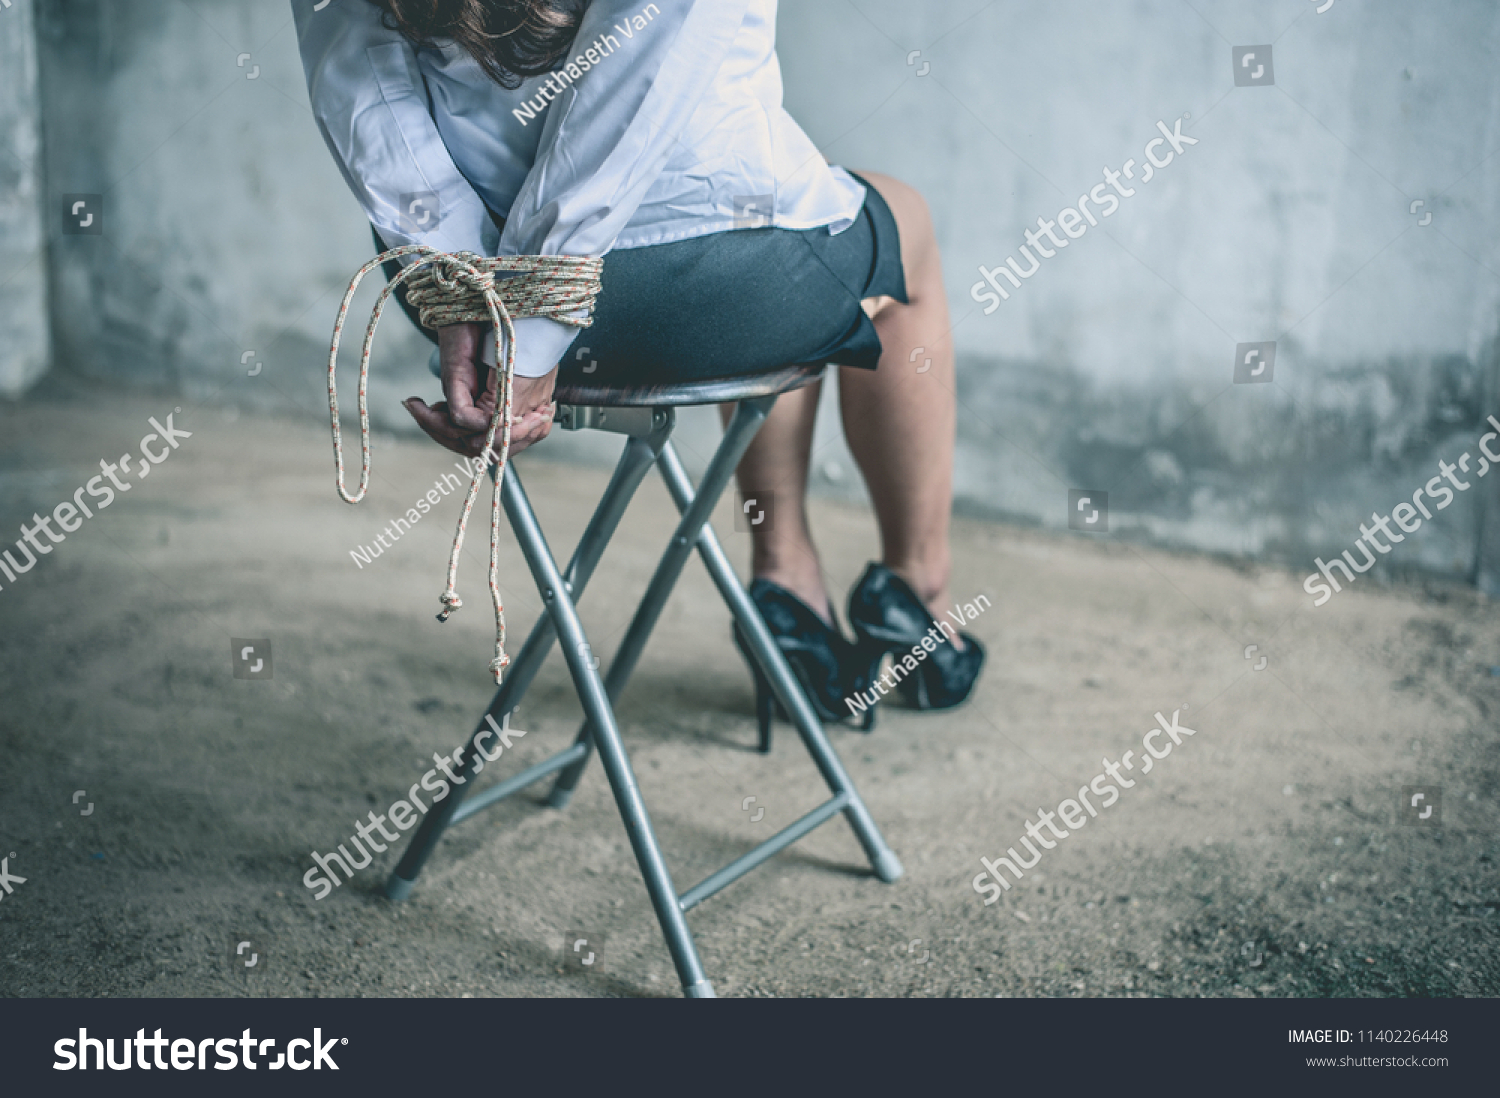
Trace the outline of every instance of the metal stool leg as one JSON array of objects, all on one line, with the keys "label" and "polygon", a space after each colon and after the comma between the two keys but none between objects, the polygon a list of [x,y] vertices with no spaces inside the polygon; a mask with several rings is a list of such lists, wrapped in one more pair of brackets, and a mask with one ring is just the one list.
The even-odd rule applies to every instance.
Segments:
[{"label": "metal stool leg", "polygon": [[[446,827],[560,770],[551,803],[565,805],[593,748],[597,749],[685,993],[691,997],[713,997],[714,991],[704,972],[683,914],[842,811],[849,821],[881,879],[891,882],[902,874],[901,864],[884,840],[825,735],[818,718],[725,555],[707,519],[776,397],[768,396],[742,400],[696,493],[668,439],[675,419],[670,409],[571,409],[573,429],[592,426],[631,435],[613,477],[565,571],[560,572],[513,467],[502,484],[502,501],[547,611],[537,622],[488,711],[502,718],[516,707],[555,640],[559,641],[586,718],[573,746],[464,800],[468,782],[479,766],[474,752],[464,745],[461,777],[446,800],[432,806],[387,885],[387,895],[403,898]],[[792,720],[834,796],[681,895],[677,894],[624,748],[612,705],[625,687],[689,555],[695,546],[747,639],[753,656]],[[655,461],[682,516],[604,679],[600,678],[575,606],[644,473]]]},{"label": "metal stool leg", "polygon": [[503,485],[503,498],[509,519],[554,623],[577,692],[592,728],[593,737],[686,996],[714,998],[713,987],[706,977],[622,742],[605,688],[587,653],[586,639],[574,606],[518,478],[508,474]]},{"label": "metal stool leg", "polygon": [[[724,553],[711,527],[704,526],[695,539],[702,559],[747,638],[755,655],[833,794],[848,797],[843,810],[880,880],[888,882],[897,880],[904,872],[897,855],[890,849],[829,742],[821,724],[755,606]],[[675,502],[684,515],[694,510],[703,498],[701,491],[695,499],[691,481],[669,441],[663,448],[657,463]]]},{"label": "metal stool leg", "polygon": [[[563,580],[576,599],[580,596],[634,494],[670,432],[670,427],[648,438],[629,438],[608,486],[572,556]],[[463,805],[479,762],[466,739],[459,776],[463,781],[452,786],[448,797],[430,807],[385,885],[387,898],[404,901],[444,832],[451,824],[505,795],[505,787],[522,778],[522,786],[541,777],[532,769],[501,786],[488,790],[467,807]],[[556,635],[551,616],[546,613],[540,616],[486,712],[499,723],[516,708],[550,650]],[[474,732],[488,728],[482,716]],[[566,764],[566,760],[551,767],[555,770]]]},{"label": "metal stool leg", "polygon": [[[704,475],[696,500],[685,511],[610,665],[605,682],[610,703],[617,700],[631,676],[646,643],[702,529],[706,527],[712,511],[741,458],[777,399],[773,396],[741,401]],[[558,808],[567,803],[586,765],[588,753],[560,773],[548,802]],[[590,727],[587,721],[579,733],[578,742],[587,745]],[[670,450],[670,442],[663,441],[660,454]]]}]

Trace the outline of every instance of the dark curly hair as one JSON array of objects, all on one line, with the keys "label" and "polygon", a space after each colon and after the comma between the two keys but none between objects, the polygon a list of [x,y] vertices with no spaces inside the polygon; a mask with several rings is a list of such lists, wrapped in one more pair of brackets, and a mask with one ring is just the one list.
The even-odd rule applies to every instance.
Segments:
[{"label": "dark curly hair", "polygon": [[570,49],[589,0],[369,0],[384,12],[383,21],[388,28],[398,30],[417,48],[435,48],[437,39],[451,40],[473,56],[488,76],[504,88],[514,89],[526,78],[549,72]]}]

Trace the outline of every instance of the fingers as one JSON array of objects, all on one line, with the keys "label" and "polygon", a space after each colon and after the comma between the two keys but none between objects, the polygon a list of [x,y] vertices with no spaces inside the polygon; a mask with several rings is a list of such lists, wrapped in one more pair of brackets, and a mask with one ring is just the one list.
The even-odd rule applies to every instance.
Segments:
[{"label": "fingers", "polygon": [[550,406],[527,414],[513,422],[510,453],[514,455],[543,440],[549,435],[553,425],[553,410]]},{"label": "fingers", "polygon": [[555,413],[555,405],[552,398],[557,375],[557,366],[545,375],[533,378],[517,376],[514,380],[513,408],[518,414],[531,412],[535,410],[550,409]]},{"label": "fingers", "polygon": [[[482,375],[479,354],[482,326],[471,322],[445,326],[439,330],[439,337],[442,385],[450,417],[456,426],[472,431],[486,429],[494,411],[493,372],[486,370]],[[489,383],[481,387],[481,376]]]},{"label": "fingers", "polygon": [[467,374],[462,367],[456,371],[451,383],[445,372],[443,389],[447,400],[448,413],[455,426],[471,431],[487,429],[495,411],[495,396],[491,387],[478,388],[478,375],[470,363]]},{"label": "fingers", "polygon": [[[402,403],[419,427],[431,438],[446,448],[465,457],[476,458],[483,452],[490,419],[493,415],[493,407],[483,422],[483,429],[475,431],[453,424],[450,408],[443,401],[430,406],[419,398],[413,397]],[[553,406],[549,406],[512,418],[510,454],[516,454],[549,436],[553,421]],[[494,448],[500,447],[498,434]]]},{"label": "fingers", "polygon": [[[446,400],[430,406],[415,396],[404,403],[406,408],[426,434],[445,448],[468,457],[479,457],[497,408],[496,373],[492,368],[484,369],[485,386],[479,385],[483,363],[479,356],[484,326],[468,322],[440,327],[439,338],[442,384]],[[514,382],[510,451],[517,454],[550,434],[556,404],[551,399],[556,377],[556,368],[542,378],[516,378]]]},{"label": "fingers", "polygon": [[443,401],[430,407],[419,398],[413,397],[402,403],[417,424],[430,438],[454,452],[471,457],[478,456],[483,444],[484,432],[477,433],[459,428],[452,423],[447,406]]}]

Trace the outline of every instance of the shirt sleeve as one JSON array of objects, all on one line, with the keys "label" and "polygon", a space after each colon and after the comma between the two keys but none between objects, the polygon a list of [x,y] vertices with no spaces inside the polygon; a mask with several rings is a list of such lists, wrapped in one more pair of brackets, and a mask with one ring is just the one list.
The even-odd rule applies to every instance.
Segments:
[{"label": "shirt sleeve", "polygon": [[499,235],[481,199],[455,166],[431,117],[426,90],[412,46],[396,31],[383,27],[380,10],[364,0],[350,0],[315,11],[316,0],[293,0],[293,9],[312,110],[318,126],[349,187],[387,245],[425,244],[448,252],[466,250],[491,255]]},{"label": "shirt sleeve", "polygon": [[[750,0],[592,0],[566,59],[553,74],[528,80],[521,91],[547,112],[536,160],[507,217],[504,235],[498,235],[481,199],[453,162],[434,123],[415,52],[398,31],[386,29],[374,4],[347,1],[316,11],[314,0],[292,0],[314,117],[352,192],[387,244],[423,243],[447,251],[469,250],[484,255],[602,255],[608,252],[663,169],[685,125],[722,64],[750,6]],[[516,375],[534,378],[550,372],[580,330],[543,317],[516,320]],[[486,362],[493,360],[494,342],[484,341]]]},{"label": "shirt sleeve", "polygon": [[[510,210],[497,255],[603,255],[609,251],[663,169],[686,124],[718,72],[746,16],[751,0],[664,0],[646,5],[637,0],[592,0],[565,63],[555,73],[528,81],[523,91],[550,101],[536,161]],[[517,375],[538,376],[552,369],[579,331],[543,317],[517,321]]]}]

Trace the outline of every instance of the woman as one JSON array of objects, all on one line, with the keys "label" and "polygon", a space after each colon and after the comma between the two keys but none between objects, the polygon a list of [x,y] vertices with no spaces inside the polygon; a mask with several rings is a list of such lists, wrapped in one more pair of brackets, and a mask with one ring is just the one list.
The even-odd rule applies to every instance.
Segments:
[{"label": "woman", "polygon": [[[854,712],[845,699],[872,687],[882,656],[919,645],[948,603],[948,535],[955,423],[953,355],[938,252],[927,209],[917,192],[889,177],[830,167],[784,109],[774,41],[776,0],[342,0],[332,5],[293,0],[302,55],[317,123],[384,248],[413,243],[483,255],[605,255],[602,289],[587,333],[542,316],[516,320],[512,454],[547,437],[557,380],[642,384],[753,374],[800,362],[838,363],[844,431],[874,500],[884,550],[849,596],[853,643],[838,628],[806,522],[804,502],[818,385],[783,394],[736,471],[742,491],[771,488],[782,496],[775,523],[753,534],[753,597],[824,720]],[[406,401],[413,418],[435,441],[467,457],[479,455],[495,404],[494,344],[479,324],[457,323],[438,329],[444,402]],[[984,659],[979,642],[965,635],[943,643],[895,688],[919,708],[946,708],[967,699]],[[767,688],[757,673],[758,711],[769,720]],[[919,346],[925,358],[920,374],[910,361]]]}]

